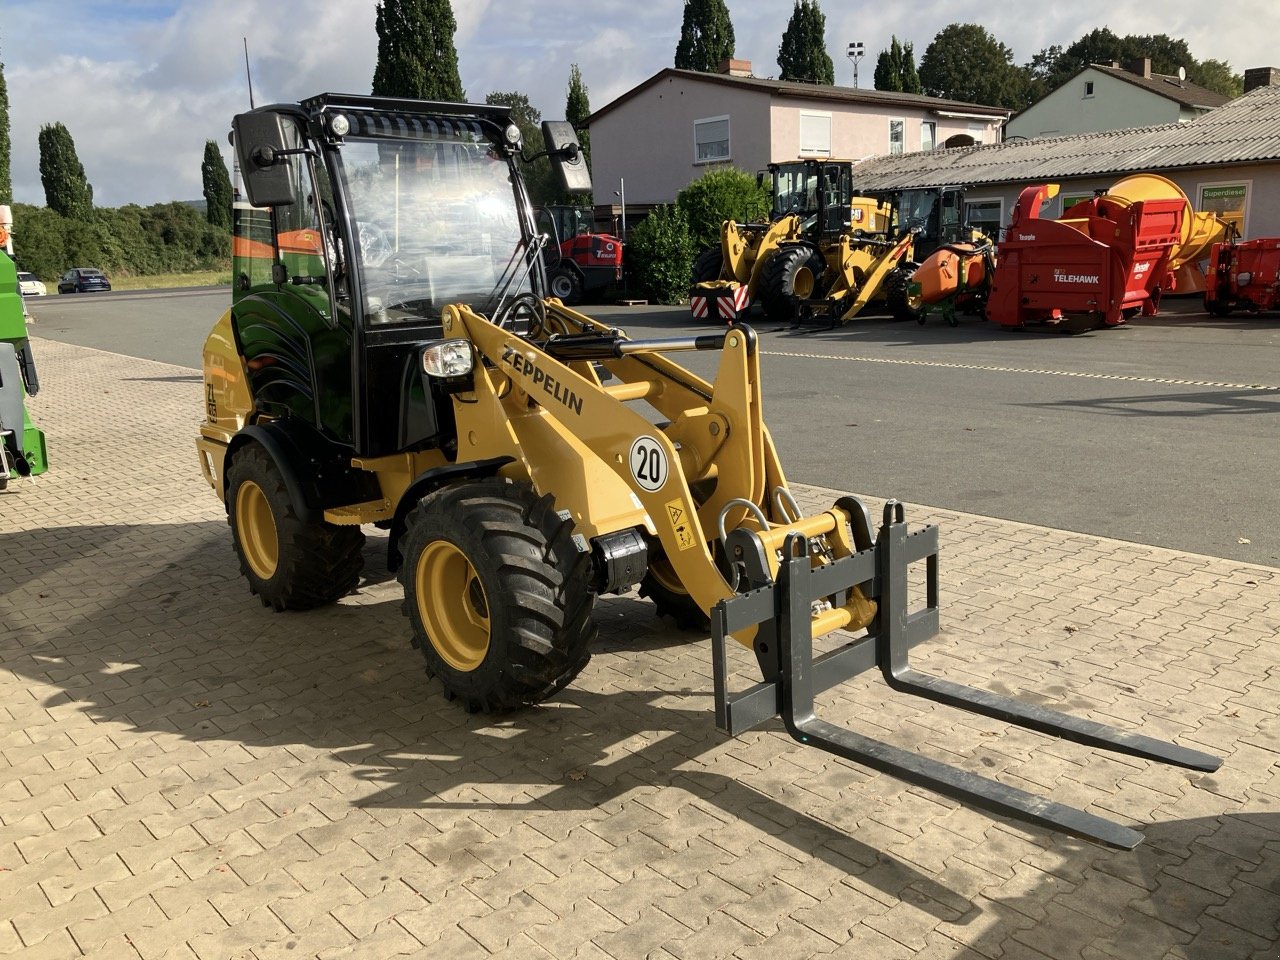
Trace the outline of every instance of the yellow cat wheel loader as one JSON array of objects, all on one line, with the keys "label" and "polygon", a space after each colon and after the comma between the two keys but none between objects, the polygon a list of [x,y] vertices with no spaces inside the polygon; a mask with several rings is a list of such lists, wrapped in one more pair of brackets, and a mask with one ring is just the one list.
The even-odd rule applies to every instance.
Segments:
[{"label": "yellow cat wheel loader", "polygon": [[769,165],[773,202],[770,223],[744,225],[731,220],[722,225],[720,245],[703,251],[694,261],[692,297],[712,297],[729,285],[745,288],[752,303],[759,301],[768,320],[785,323],[824,317],[832,324],[846,322],[873,301],[887,301],[896,317],[906,303],[905,288],[915,266],[912,262],[913,232],[897,229],[891,204],[882,199],[854,195],[851,161],[809,159]]},{"label": "yellow cat wheel loader", "polygon": [[[265,107],[234,117],[233,136],[246,199],[235,208],[235,281],[231,308],[216,324],[205,349],[205,419],[196,442],[205,477],[226,506],[236,553],[252,592],[277,611],[313,607],[348,594],[359,578],[365,524],[388,530],[389,563],[403,586],[409,632],[446,693],[470,710],[501,712],[538,703],[570,683],[587,663],[597,630],[591,611],[596,595],[641,587],[665,612],[710,623],[717,722],[733,734],[780,715],[796,740],[997,812],[1125,848],[1142,838],[1133,830],[828,724],[815,716],[813,694],[872,668],[898,689],[1083,742],[1207,771],[1219,762],[1210,756],[924,675],[910,668],[908,650],[938,630],[937,528],[908,529],[901,504],[890,503],[879,525],[853,496],[811,516],[800,511],[763,420],[759,349],[747,325],[699,336],[636,340],[548,297],[541,243],[521,175],[526,156],[506,108],[326,94],[296,104]],[[568,190],[589,190],[589,178],[570,125],[544,123],[545,150]],[[718,353],[718,374],[709,383],[673,359],[688,350]],[[743,689],[729,644],[747,647],[762,679]],[[907,603],[907,570],[912,563],[924,565],[926,597],[918,610]],[[848,638],[817,658],[811,643],[835,631]]]}]

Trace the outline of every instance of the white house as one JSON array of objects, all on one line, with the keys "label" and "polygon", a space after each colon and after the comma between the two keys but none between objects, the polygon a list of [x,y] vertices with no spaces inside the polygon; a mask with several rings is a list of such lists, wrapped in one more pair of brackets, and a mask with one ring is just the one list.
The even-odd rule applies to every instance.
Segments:
[{"label": "white house", "polygon": [[1010,113],[1005,109],[909,94],[754,78],[748,61],[730,60],[717,75],[667,67],[588,117],[596,205],[614,205],[616,193],[625,193],[627,206],[672,203],[678,192],[714,165],[729,165],[752,173],[770,164],[805,157],[857,158],[932,150],[947,142],[989,144],[999,142],[1001,126]]},{"label": "white house", "polygon": [[1191,83],[1181,76],[1153,74],[1149,57],[1125,63],[1091,64],[1058,88],[1010,119],[1005,128],[1006,139],[1060,136],[1177,122],[1186,123],[1227,102],[1228,97]]}]

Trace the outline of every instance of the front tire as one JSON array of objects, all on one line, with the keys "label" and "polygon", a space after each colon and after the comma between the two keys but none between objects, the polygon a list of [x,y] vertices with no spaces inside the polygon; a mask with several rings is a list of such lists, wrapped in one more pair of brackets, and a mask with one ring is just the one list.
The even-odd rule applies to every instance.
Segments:
[{"label": "front tire", "polygon": [[549,286],[551,295],[558,298],[567,306],[573,306],[582,302],[583,296],[583,282],[575,271],[565,268],[561,268],[553,271],[549,279]]},{"label": "front tire", "polygon": [[761,298],[766,316],[770,321],[784,323],[792,322],[797,318],[801,302],[817,296],[826,264],[820,253],[813,248],[801,246],[779,249],[770,257],[761,274]]},{"label": "front tire", "polygon": [[918,297],[912,297],[910,291],[911,280],[919,266],[913,263],[906,263],[891,271],[885,281],[885,292],[887,305],[894,320],[923,322],[921,303]]},{"label": "front tire", "polygon": [[296,513],[275,460],[260,446],[254,443],[237,453],[227,471],[226,503],[235,551],[252,593],[276,611],[310,609],[333,602],[356,587],[363,564],[364,535],[357,527],[337,526],[321,520],[304,519]]},{"label": "front tire", "polygon": [[439,678],[449,699],[460,698],[468,712],[501,713],[543,701],[572,681],[587,663],[597,628],[591,616],[595,596],[590,589],[590,554],[577,549],[570,517],[555,510],[552,497],[538,497],[530,487],[491,478],[447,487],[428,496],[409,514],[401,548],[404,558],[399,574],[405,593],[404,611],[412,623],[414,644],[422,650],[430,674]]}]

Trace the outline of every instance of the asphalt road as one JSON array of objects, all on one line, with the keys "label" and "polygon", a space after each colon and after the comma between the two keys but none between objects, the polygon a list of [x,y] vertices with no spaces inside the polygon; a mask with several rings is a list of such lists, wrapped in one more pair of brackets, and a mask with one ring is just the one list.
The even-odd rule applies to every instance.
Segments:
[{"label": "asphalt road", "polygon": [[[1280,567],[1280,488],[1275,475],[1280,459],[1280,387],[1280,317],[1209,319],[1194,298],[1167,299],[1162,315],[1119,328],[1071,337],[1048,333],[1011,333],[972,319],[953,329],[936,320],[923,327],[871,316],[830,331],[793,331],[760,322],[767,421],[789,476],[795,480],[912,502]],[[207,330],[228,304],[226,288],[62,296],[29,304],[35,335],[196,368]],[[588,311],[638,338],[713,329],[690,321],[687,308],[606,307]],[[714,355],[683,354],[681,359],[704,376],[714,374]]]}]

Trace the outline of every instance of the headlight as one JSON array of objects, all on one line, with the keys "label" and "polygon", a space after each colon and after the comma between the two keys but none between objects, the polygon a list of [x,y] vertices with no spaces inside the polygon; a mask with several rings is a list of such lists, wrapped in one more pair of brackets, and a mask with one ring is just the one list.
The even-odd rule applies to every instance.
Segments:
[{"label": "headlight", "polygon": [[518,147],[521,142],[521,132],[518,126],[513,123],[508,125],[505,129],[504,133],[507,143],[513,147]]},{"label": "headlight", "polygon": [[443,379],[456,379],[470,374],[474,366],[474,357],[470,341],[454,339],[430,344],[422,349],[422,369],[428,375]]},{"label": "headlight", "polygon": [[329,121],[329,129],[333,135],[340,138],[345,137],[350,130],[350,123],[347,117],[342,114],[334,114]]},{"label": "headlight", "polygon": [[1241,286],[1248,286],[1253,280],[1251,272],[1241,272],[1237,275],[1236,280],[1237,284]]}]

